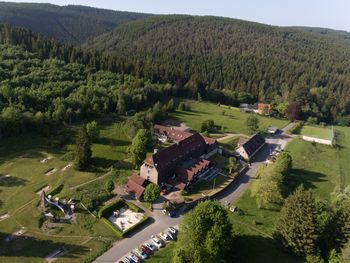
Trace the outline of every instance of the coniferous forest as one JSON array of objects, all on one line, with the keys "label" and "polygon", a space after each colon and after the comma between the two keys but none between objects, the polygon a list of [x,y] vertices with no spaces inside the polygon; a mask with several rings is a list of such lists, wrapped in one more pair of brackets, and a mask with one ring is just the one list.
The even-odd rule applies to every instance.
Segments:
[{"label": "coniferous forest", "polygon": [[[120,24],[115,30],[101,35],[80,45],[60,42],[56,39],[35,33],[30,30],[9,25],[0,25],[1,60],[0,75],[1,81],[0,98],[2,115],[11,108],[22,113],[29,112],[34,115],[40,112],[50,119],[72,121],[90,113],[101,114],[115,111],[119,103],[126,106],[126,110],[144,108],[157,101],[163,101],[169,95],[191,99],[200,97],[207,100],[237,106],[241,103],[269,102],[277,109],[281,105],[293,103],[301,107],[300,118],[314,117],[318,122],[334,123],[344,125],[350,125],[350,46],[348,41],[332,34],[323,36],[319,33],[307,32],[303,29],[282,28],[225,18],[184,16],[175,15],[171,16],[154,16]],[[78,93],[88,94],[94,99],[73,99]],[[61,107],[64,117],[53,114]],[[99,82],[100,75],[105,75]],[[53,74],[56,70],[60,74]]]}]

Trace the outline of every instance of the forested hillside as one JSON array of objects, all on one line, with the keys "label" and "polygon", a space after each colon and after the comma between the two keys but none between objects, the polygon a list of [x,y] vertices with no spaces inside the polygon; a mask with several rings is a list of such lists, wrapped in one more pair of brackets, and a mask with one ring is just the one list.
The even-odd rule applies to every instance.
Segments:
[{"label": "forested hillside", "polygon": [[12,3],[0,2],[0,23],[10,24],[26,28],[49,37],[55,38],[62,41],[72,43],[81,43],[91,38],[114,29],[119,24],[127,21],[139,19],[148,16],[147,14],[124,12],[101,9],[93,8],[82,6],[59,6],[48,4],[22,3]]},{"label": "forested hillside", "polygon": [[230,97],[237,101],[248,100],[278,103],[295,101],[301,104],[304,116],[317,116],[320,121],[334,122],[350,114],[350,46],[347,41],[323,36],[294,29],[274,27],[260,24],[225,18],[184,16],[158,16],[131,22],[121,25],[114,30],[86,43],[85,47],[91,50],[98,50],[115,57],[116,70],[147,78],[156,81],[177,83],[178,87],[185,86],[189,96],[196,97],[198,92],[206,99],[219,100],[221,96]]},{"label": "forested hillside", "polygon": [[[159,100],[167,100],[172,93],[172,85],[155,84],[130,76],[103,71],[96,71],[92,68],[76,63],[68,63],[55,59],[39,59],[37,55],[26,51],[18,46],[0,45],[0,137],[14,135],[33,130],[47,135],[58,127],[88,118],[103,117],[111,113],[115,116],[119,114],[123,115],[129,110],[141,110],[152,106]],[[155,110],[142,119],[148,126],[152,123],[157,114]],[[133,123],[130,129],[142,128],[142,123]]]},{"label": "forested hillside", "polygon": [[350,41],[350,32],[345,31],[341,30],[335,30],[327,28],[309,27],[290,27],[292,28],[306,31],[307,32],[311,32],[326,36],[336,37],[336,38],[348,40]]}]

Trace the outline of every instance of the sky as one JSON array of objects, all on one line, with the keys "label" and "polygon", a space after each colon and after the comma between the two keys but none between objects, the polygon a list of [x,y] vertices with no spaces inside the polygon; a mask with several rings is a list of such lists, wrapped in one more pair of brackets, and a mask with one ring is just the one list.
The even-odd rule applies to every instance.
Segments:
[{"label": "sky", "polygon": [[350,31],[350,0],[97,0],[94,1],[90,0],[85,1],[75,0],[41,0],[23,1],[6,1],[9,2],[33,2],[50,3],[60,5],[76,4],[123,11],[130,11],[146,13],[163,14],[181,14],[204,15],[211,15],[228,17],[241,19],[273,25],[284,26],[307,26],[333,28],[334,29]]}]

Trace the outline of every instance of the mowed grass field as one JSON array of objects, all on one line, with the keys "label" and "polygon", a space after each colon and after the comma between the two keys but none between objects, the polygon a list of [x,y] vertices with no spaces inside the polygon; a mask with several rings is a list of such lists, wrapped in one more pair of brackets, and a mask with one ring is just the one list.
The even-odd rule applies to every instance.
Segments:
[{"label": "mowed grass field", "polygon": [[[236,108],[230,108],[207,102],[188,101],[191,106],[191,111],[183,111],[177,110],[175,113],[171,114],[171,118],[173,118],[185,123],[193,129],[198,131],[200,128],[203,121],[210,119],[214,120],[215,124],[222,128],[217,132],[228,133],[248,134],[247,128],[245,123],[247,118],[250,114],[241,112]],[[288,124],[288,121],[255,115],[259,120],[259,128],[264,132],[268,126],[271,125],[282,128]]]},{"label": "mowed grass field", "polygon": [[[73,161],[65,161],[64,154],[74,150],[74,132],[68,139],[65,145],[59,146],[54,146],[53,139],[47,139],[33,135],[29,135],[1,140],[0,149],[0,175],[11,175],[6,179],[0,180],[0,216],[7,213],[10,217],[0,222],[0,262],[43,262],[46,256],[58,249],[63,247],[69,251],[56,262],[83,262],[91,256],[96,255],[115,238],[109,229],[100,221],[93,217],[78,204],[77,211],[77,224],[60,224],[51,230],[43,231],[38,226],[40,212],[37,207],[41,197],[36,192],[44,186],[49,186],[48,193],[60,184],[64,184],[64,188],[58,196],[62,198],[69,196],[74,196],[74,191],[70,188],[100,177],[105,174],[113,163],[120,162],[124,170],[118,174],[123,178],[112,178],[123,182],[131,172],[129,163],[125,160],[127,156],[126,149],[130,142],[123,129],[123,125],[119,123],[115,123],[102,126],[101,139],[92,145],[93,157],[92,167],[86,172],[77,172],[72,166],[64,171],[61,169]],[[11,242],[4,242],[5,237],[23,228],[27,231],[23,236]],[[46,171],[53,168],[58,170],[50,175],[45,175]],[[39,162],[49,156],[51,159],[44,163]],[[102,184],[104,179],[91,184]]]},{"label": "mowed grass field", "polygon": [[301,130],[300,133],[300,135],[308,136],[317,138],[321,139],[330,140],[332,136],[332,131],[331,127],[326,127],[312,126],[304,125]]},{"label": "mowed grass field", "polygon": [[[302,184],[307,188],[311,189],[317,199],[325,199],[329,200],[333,191],[338,187],[344,187],[350,184],[350,165],[349,161],[350,151],[350,127],[335,127],[337,147],[333,147],[304,141],[301,139],[295,139],[289,143],[286,150],[292,155],[293,161],[293,168],[286,180],[286,195],[292,193],[298,185]],[[234,205],[238,207],[243,211],[243,215],[232,214],[231,218],[237,235],[236,244],[237,248],[240,252],[238,262],[304,262],[304,259],[295,257],[279,250],[271,236],[279,216],[279,210],[258,209],[255,199],[251,195],[251,186]]]}]

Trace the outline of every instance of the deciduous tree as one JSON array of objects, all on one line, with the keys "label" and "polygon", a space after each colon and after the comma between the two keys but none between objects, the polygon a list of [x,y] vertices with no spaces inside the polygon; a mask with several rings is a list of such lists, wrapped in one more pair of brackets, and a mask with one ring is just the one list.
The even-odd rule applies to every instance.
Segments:
[{"label": "deciduous tree", "polygon": [[159,197],[160,193],[160,187],[157,185],[152,183],[146,186],[144,193],[143,198],[146,202],[154,202]]},{"label": "deciduous tree", "polygon": [[246,120],[246,124],[248,131],[249,134],[252,134],[258,131],[259,127],[259,119],[255,116],[252,114],[251,115],[250,114]]},{"label": "deciduous tree", "polygon": [[209,201],[205,201],[200,203],[191,211],[184,216],[180,226],[179,236],[175,251],[174,262],[196,262],[201,263],[221,261],[225,260],[228,254],[232,249],[232,226],[228,218],[228,211],[217,202]]}]

